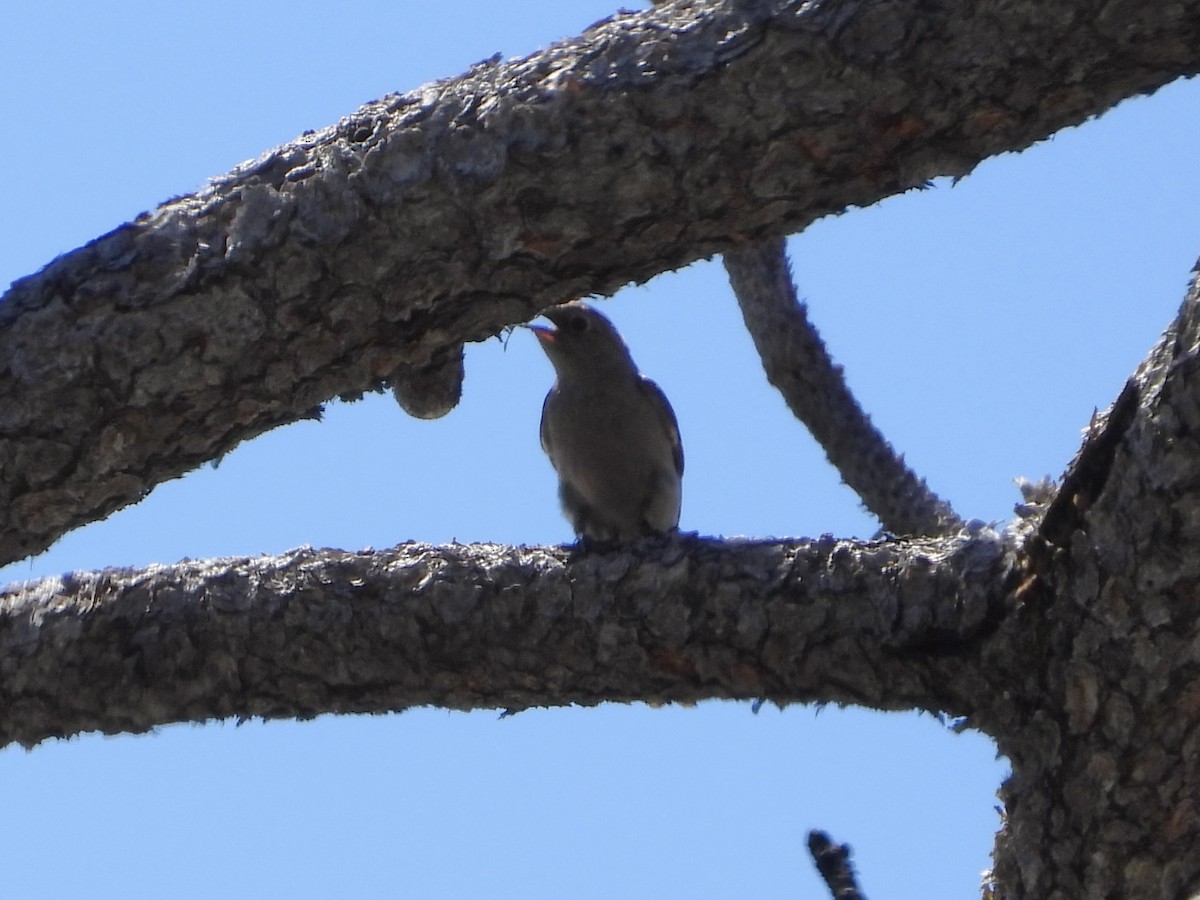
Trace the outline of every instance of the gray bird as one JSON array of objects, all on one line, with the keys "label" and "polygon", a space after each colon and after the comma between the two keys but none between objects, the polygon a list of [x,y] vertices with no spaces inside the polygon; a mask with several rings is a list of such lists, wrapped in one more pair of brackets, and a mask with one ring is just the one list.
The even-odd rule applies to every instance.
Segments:
[{"label": "gray bird", "polygon": [[676,529],[680,516],[683,455],[676,419],[668,400],[656,384],[639,373],[623,340],[608,319],[586,304],[576,301],[549,310],[544,314],[556,328],[530,326],[555,369],[557,378],[544,403],[540,427],[541,443],[559,477],[562,509],[580,538],[602,542],[629,540],[648,533],[665,533]]}]

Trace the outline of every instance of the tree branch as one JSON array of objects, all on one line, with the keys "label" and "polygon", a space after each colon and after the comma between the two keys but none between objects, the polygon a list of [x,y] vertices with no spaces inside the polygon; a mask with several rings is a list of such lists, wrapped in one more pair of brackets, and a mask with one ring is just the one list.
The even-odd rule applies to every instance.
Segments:
[{"label": "tree branch", "polygon": [[1200,701],[1195,638],[1200,622],[1196,598],[1200,574],[1200,388],[1200,269],[1196,270],[1180,314],[1107,413],[1096,417],[1042,524],[1031,533],[1016,612],[1000,628],[1020,635],[990,660],[1006,669],[1007,698],[976,719],[1013,763],[1013,776],[1001,788],[1007,819],[994,853],[998,897],[1184,897],[1193,895],[1200,878],[1200,858],[1178,848],[1200,846],[1200,817],[1195,799],[1200,772],[1194,711]]},{"label": "tree branch", "polygon": [[956,532],[964,526],[962,520],[904,462],[861,409],[845,381],[841,368],[835,365],[795,293],[783,239],[778,237],[724,253],[724,262],[748,330],[760,356],[769,382],[780,391],[792,412],[808,427],[844,480],[888,531],[903,535],[932,535]]},{"label": "tree branch", "polygon": [[889,709],[922,708],[967,714],[987,691],[979,677],[968,676],[961,653],[991,627],[1002,611],[1009,554],[998,535],[985,531],[972,538],[910,542],[722,542],[682,536],[634,544],[612,553],[572,554],[571,550],[407,544],[390,551],[355,552],[299,550],[281,557],[189,562],[139,571],[105,570],[11,588],[0,594],[0,746],[89,731],[140,732],[165,723],[224,717],[307,717],[329,712],[383,712],[430,704],[452,709],[505,708],[611,701],[692,701],[714,697],[853,703]]},{"label": "tree branch", "polygon": [[[975,5],[927,0],[726,0],[623,15],[526,59],[479,65],[466,75],[367,105],[335,126],[301,138],[56,260],[39,273],[16,283],[0,303],[0,564],[40,551],[68,529],[106,515],[248,438],[313,412],[332,396],[360,392],[394,376],[404,405],[425,415],[441,412],[454,400],[458,349],[569,297],[605,292],[755,239],[792,233],[821,215],[877,200],[940,175],[962,175],[988,155],[1021,147],[1200,67],[1200,1],[1011,3],[980,16]],[[438,394],[426,403],[412,394],[425,382]]]}]

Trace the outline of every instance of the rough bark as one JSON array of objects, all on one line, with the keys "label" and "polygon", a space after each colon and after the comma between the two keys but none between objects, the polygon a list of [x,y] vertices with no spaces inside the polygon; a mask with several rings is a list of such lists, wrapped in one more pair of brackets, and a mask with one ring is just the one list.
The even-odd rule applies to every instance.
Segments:
[{"label": "rough bark", "polygon": [[139,571],[109,570],[54,579],[0,593],[0,744],[37,742],[85,731],[140,732],[165,723],[227,717],[308,717],[327,712],[383,712],[430,704],[455,709],[591,704],[607,700],[692,701],[715,697],[853,703],[885,709],[921,708],[967,716],[989,689],[964,667],[963,649],[986,635],[1002,615],[1010,557],[999,534],[985,529],[974,536],[916,542],[723,542],[679,535],[604,553],[481,545],[402,545],[388,552],[297,551],[284,557],[191,562]]},{"label": "rough bark", "polygon": [[[65,256],[13,286],[0,304],[0,564],[41,550],[68,529],[104,516],[265,429],[311,414],[331,396],[362,391],[392,378],[406,407],[431,415],[453,403],[459,349],[562,299],[611,290],[751,240],[794,232],[821,215],[872,202],[940,175],[962,175],[988,155],[1022,147],[1200,67],[1200,0],[964,3],[932,0],[726,0],[668,6],[599,23],[581,36],[519,61],[483,63],[464,76],[371,103],[333,127],[309,134]],[[426,382],[438,392],[425,403],[412,393]]]},{"label": "rough bark", "polygon": [[1007,822],[997,841],[995,875],[1000,897],[1193,897],[1200,888],[1200,609],[1196,602],[1200,578],[1200,332],[1200,278],[1198,274],[1177,321],[1131,381],[1108,415],[1098,420],[1037,533],[1030,536],[1018,611],[1001,625],[996,646],[1006,648],[989,663],[1004,669],[1009,695],[975,719],[1012,761],[1013,776],[1002,790]]},{"label": "rough bark", "polygon": [[[800,228],[815,217],[969,167],[1199,68],[1200,1],[1139,3],[726,2],[619,17],[544,53],[376,103],[66,256],[11,290],[0,307],[0,559],[17,558],[273,425],[307,414],[327,398],[391,380],[405,405],[432,415],[454,402],[461,347],[566,296],[605,291],[702,256]],[[600,554],[487,547],[402,547],[384,555],[321,552],[72,576],[0,595],[0,739],[28,743],[84,730],[127,731],[216,716],[302,716],[436,703],[453,707],[743,697],[947,711],[993,736],[1013,764],[992,887],[998,897],[1188,897],[1200,892],[1200,668],[1197,603],[1200,570],[1200,291],[1194,283],[1179,320],[1089,438],[1046,515],[1003,534],[878,543],[717,543],[683,536]]]},{"label": "rough bark", "polygon": [[224,716],[292,716],[389,710],[429,703],[452,707],[505,707],[637,699],[656,701],[733,697],[944,711],[993,736],[1014,769],[1002,791],[1007,819],[995,852],[993,897],[1191,897],[1200,886],[1200,656],[1197,651],[1200,507],[1200,277],[1175,323],[1106,416],[1098,417],[1057,498],[1039,514],[1006,533],[890,542],[715,542],[682,535],[602,553],[517,548],[407,545],[385,553],[299,552],[280,559],[221,560],[130,572],[109,571],[42,582],[0,594],[0,739],[30,743],[83,730],[141,731],[159,724]]}]

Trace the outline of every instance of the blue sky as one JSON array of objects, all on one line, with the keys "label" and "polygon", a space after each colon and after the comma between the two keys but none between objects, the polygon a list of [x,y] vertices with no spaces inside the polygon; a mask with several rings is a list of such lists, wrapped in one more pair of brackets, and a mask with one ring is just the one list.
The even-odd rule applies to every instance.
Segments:
[{"label": "blue sky", "polygon": [[[0,843],[7,894],[24,897],[436,897],[824,897],[802,844],[812,826],[853,844],[868,895],[933,899],[974,896],[998,823],[994,793],[1007,768],[983,735],[951,733],[933,717],[807,707],[752,712],[747,704],[711,703],[692,708],[611,707],[527,712],[512,718],[425,710],[394,716],[166,727],[146,737],[93,737],[0,752]],[[1200,248],[1200,84],[1178,83],[1025,151],[985,162],[969,177],[821,221],[790,242],[796,279],[814,319],[872,418],[927,480],[966,517],[1005,522],[1019,497],[1011,479],[1062,473],[1094,408],[1106,406],[1175,312]],[[18,4],[0,16],[0,156],[5,178],[0,285],[306,129],[323,127],[375,97],[456,73],[493,53],[527,54],[614,11],[599,0],[427,4],[221,3]],[[537,420],[552,371],[528,333],[469,347],[463,403],[439,422],[408,420],[388,396],[330,405],[324,421],[286,426],[155,492],[144,503],[69,535],[44,556],[0,570],[0,582],[77,570],[221,555],[269,554],[305,544],[355,549],[409,540],[562,543],[572,536],[557,510],[554,476],[537,443]],[[677,412],[688,458],[682,527],[708,534],[870,536],[876,527],[765,381],[718,263],[701,263],[625,291],[601,307],[623,331],[642,369],[662,384]]]}]

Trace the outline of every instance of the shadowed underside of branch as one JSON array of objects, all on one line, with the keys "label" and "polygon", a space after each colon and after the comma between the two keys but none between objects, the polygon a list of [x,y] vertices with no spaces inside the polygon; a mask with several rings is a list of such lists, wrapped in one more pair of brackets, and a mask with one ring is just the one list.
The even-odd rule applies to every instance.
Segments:
[{"label": "shadowed underside of branch", "polygon": [[12,287],[0,306],[0,564],[43,549],[65,531],[140,499],[155,485],[219,456],[244,439],[314,412],[327,399],[393,381],[406,407],[430,415],[452,406],[461,372],[460,348],[563,299],[615,289],[754,239],[792,233],[822,215],[903,191],[938,175],[962,175],[988,155],[1021,147],[1200,67],[1200,0],[1130,4],[1089,2],[979,4],[925,0],[724,0],[621,15],[529,58],[478,65],[468,74],[370,104],[333,127],[301,138],[67,255]]}]

